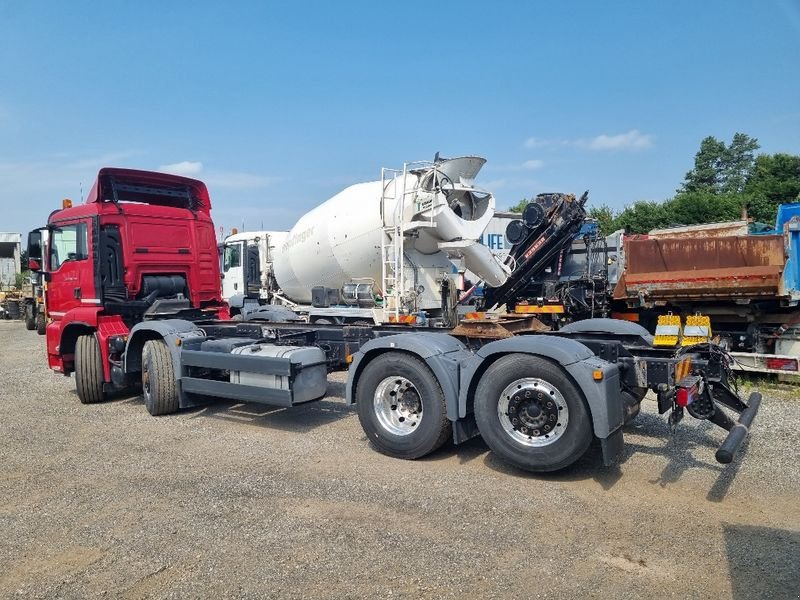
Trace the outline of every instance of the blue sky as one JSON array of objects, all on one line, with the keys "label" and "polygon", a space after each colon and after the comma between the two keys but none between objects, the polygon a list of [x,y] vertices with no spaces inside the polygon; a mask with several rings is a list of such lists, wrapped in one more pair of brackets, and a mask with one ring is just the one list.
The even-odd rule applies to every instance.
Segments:
[{"label": "blue sky", "polygon": [[0,0],[0,231],[24,231],[42,224],[64,196],[77,199],[90,187],[98,167],[169,168],[208,182],[218,226],[288,229],[301,214],[349,184],[378,178],[381,166],[397,167],[407,160],[431,159],[438,150],[445,156],[477,154],[489,159],[477,182],[494,191],[501,209],[542,191],[590,191],[591,202],[619,208],[638,199],[662,199],[672,194],[690,167],[701,138],[710,134],[728,140],[736,130],[758,137],[763,151],[800,153],[800,2],[796,0],[629,2],[259,2],[35,2]]}]

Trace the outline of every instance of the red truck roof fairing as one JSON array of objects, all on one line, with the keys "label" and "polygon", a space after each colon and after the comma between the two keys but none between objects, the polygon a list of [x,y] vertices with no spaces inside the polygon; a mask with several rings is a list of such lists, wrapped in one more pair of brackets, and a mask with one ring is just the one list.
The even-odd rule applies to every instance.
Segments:
[{"label": "red truck roof fairing", "polygon": [[176,175],[131,169],[105,167],[99,171],[98,176],[87,197],[85,204],[109,202],[133,202],[190,209],[210,214],[211,205],[210,198],[206,185],[201,181]]}]

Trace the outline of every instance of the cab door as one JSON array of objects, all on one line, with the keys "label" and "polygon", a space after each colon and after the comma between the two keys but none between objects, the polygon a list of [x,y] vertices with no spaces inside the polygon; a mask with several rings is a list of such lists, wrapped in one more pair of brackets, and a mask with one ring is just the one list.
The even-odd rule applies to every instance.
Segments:
[{"label": "cab door", "polygon": [[246,294],[242,256],[243,242],[237,242],[225,243],[223,258],[223,269],[222,290],[224,300],[228,301],[232,297],[238,294]]},{"label": "cab door", "polygon": [[62,221],[49,228],[46,263],[49,275],[46,290],[46,304],[49,316],[55,321],[60,320],[69,311],[82,305],[95,305],[100,303],[95,292],[94,266],[90,251],[89,241],[91,237],[93,224],[90,218],[72,221]]}]

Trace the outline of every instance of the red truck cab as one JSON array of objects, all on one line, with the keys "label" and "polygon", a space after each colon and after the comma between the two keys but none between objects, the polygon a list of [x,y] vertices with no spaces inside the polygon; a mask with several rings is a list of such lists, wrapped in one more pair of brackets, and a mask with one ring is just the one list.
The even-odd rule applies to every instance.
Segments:
[{"label": "red truck cab", "polygon": [[103,168],[84,203],[73,207],[67,200],[64,208],[51,213],[46,227],[32,232],[29,237],[29,253],[32,268],[45,273],[45,301],[49,322],[46,329],[49,368],[67,375],[76,370],[80,353],[95,371],[102,370],[103,391],[113,381],[113,366],[118,360],[110,343],[112,338],[125,339],[131,327],[142,320],[173,315],[186,319],[227,317],[227,309],[221,297],[219,263],[209,193],[202,181],[162,173],[116,168]]}]

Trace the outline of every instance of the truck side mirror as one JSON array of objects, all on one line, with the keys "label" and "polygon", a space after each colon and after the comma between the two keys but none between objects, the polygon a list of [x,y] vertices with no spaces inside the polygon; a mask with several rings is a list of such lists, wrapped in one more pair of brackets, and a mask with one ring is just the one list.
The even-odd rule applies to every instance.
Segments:
[{"label": "truck side mirror", "polygon": [[43,256],[42,247],[42,229],[32,231],[28,233],[28,242],[27,247],[28,251],[29,263],[33,260],[41,264]]}]

